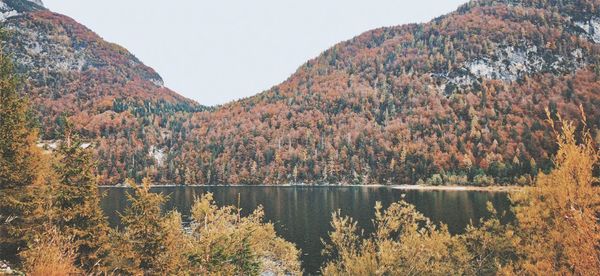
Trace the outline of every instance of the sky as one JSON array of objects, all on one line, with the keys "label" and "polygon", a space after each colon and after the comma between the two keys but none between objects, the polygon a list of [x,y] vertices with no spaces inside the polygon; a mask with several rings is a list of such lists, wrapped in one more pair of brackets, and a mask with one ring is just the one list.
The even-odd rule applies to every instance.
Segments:
[{"label": "sky", "polygon": [[147,65],[155,69],[163,78],[167,87],[204,105],[216,105],[257,94],[284,81],[303,64],[339,42],[350,39],[366,31],[380,27],[425,22],[454,10],[467,0],[295,0],[169,0],[43,0],[45,6],[53,11],[70,16],[94,31],[108,41],[122,45]]}]

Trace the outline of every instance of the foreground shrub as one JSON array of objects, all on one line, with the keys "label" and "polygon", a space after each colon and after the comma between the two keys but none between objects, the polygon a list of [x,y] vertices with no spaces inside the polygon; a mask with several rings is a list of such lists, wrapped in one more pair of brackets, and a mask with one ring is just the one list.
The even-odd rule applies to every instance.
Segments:
[{"label": "foreground shrub", "polygon": [[326,245],[325,254],[333,259],[322,268],[323,275],[440,275],[465,274],[470,257],[466,248],[457,237],[451,235],[445,226],[437,227],[411,205],[405,202],[393,203],[384,213],[381,204],[377,203],[375,210],[376,217],[374,221],[377,230],[370,236],[363,238],[355,220],[348,217],[341,217],[339,212],[334,214],[332,224],[334,230],[330,234],[330,240]]},{"label": "foreground shrub", "polygon": [[[599,158],[598,151],[586,126],[585,116],[583,116],[584,131],[579,144],[575,136],[576,128],[571,122],[565,122],[559,117],[560,130],[554,130],[559,148],[554,160],[555,169],[548,174],[540,173],[534,185],[513,196],[513,200],[521,238],[516,245],[522,258],[516,263],[513,272],[532,275],[553,274],[600,275],[600,229],[597,216],[600,212],[600,187],[596,184],[598,180],[593,174],[594,168],[598,163]],[[555,121],[549,119],[550,125],[554,127]]]},{"label": "foreground shrub", "polygon": [[166,199],[161,195],[150,192],[150,184],[146,179],[141,187],[131,183],[135,192],[128,196],[131,204],[122,217],[124,231],[113,231],[111,238],[113,247],[107,261],[110,268],[107,272],[112,273],[133,275],[142,274],[173,275],[205,275],[209,274],[230,275],[255,275],[269,273],[276,275],[293,274],[301,274],[299,252],[294,245],[277,236],[272,223],[263,223],[264,213],[260,207],[247,217],[242,217],[239,209],[232,206],[217,207],[213,200],[212,194],[206,194],[196,199],[191,211],[193,220],[189,230],[184,230],[181,216],[177,211],[163,215],[160,209]]},{"label": "foreground shrub", "polygon": [[253,275],[263,273],[271,273],[275,275],[294,274],[301,274],[299,252],[294,245],[284,240],[276,235],[273,224],[263,222],[264,214],[262,207],[260,207],[247,217],[242,217],[239,209],[232,206],[218,208],[213,200],[213,196],[209,193],[204,195],[197,199],[192,209],[192,228],[194,239],[194,248],[191,254],[193,273],[221,273],[225,275]]},{"label": "foreground shrub", "polygon": [[459,236],[461,240],[465,245],[470,255],[470,259],[469,264],[466,270],[468,275],[496,275],[499,270],[510,265],[517,257],[515,243],[518,239],[515,233],[513,225],[502,223],[497,213],[492,204],[488,202],[488,210],[491,214],[490,219],[481,219],[477,227],[472,224],[467,227],[465,233]]},{"label": "foreground shrub", "polygon": [[64,236],[54,227],[50,227],[45,234],[38,237],[29,249],[20,254],[24,260],[24,267],[28,275],[37,276],[53,276],[72,275],[82,273],[75,265],[75,261],[77,256],[75,248],[72,244],[72,240]]}]

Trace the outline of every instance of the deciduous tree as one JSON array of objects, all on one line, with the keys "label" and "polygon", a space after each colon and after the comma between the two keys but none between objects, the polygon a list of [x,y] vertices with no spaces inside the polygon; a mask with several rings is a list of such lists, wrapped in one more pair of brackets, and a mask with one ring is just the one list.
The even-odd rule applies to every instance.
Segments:
[{"label": "deciduous tree", "polygon": [[599,161],[598,151],[586,126],[586,116],[582,114],[584,129],[579,143],[576,135],[577,129],[574,123],[563,120],[558,114],[558,122],[553,121],[548,111],[548,122],[553,127],[558,124],[559,129],[554,130],[558,145],[558,151],[554,159],[554,169],[548,174],[540,173],[534,185],[514,195],[515,212],[518,223],[521,239],[516,245],[523,257],[515,266],[516,272],[528,274],[553,274],[600,275],[600,227],[597,216],[600,211],[600,188],[597,184],[599,180],[592,174]]}]

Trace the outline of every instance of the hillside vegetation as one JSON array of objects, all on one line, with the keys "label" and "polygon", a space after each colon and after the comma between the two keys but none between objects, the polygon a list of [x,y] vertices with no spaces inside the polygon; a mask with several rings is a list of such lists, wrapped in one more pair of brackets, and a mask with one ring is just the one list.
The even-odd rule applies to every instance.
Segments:
[{"label": "hillside vegetation", "polygon": [[539,169],[549,171],[553,165],[550,158],[556,151],[549,128],[540,123],[545,117],[544,108],[549,107],[553,117],[559,112],[569,119],[575,117],[580,104],[585,109],[594,138],[600,140],[597,128],[600,123],[599,45],[600,10],[598,1],[481,0],[468,3],[454,12],[426,23],[376,29],[334,46],[302,66],[285,82],[253,97],[208,109],[181,97],[161,85],[160,77],[121,47],[106,42],[73,20],[22,0],[4,1],[19,13],[4,22],[12,34],[4,47],[13,57],[26,82],[24,89],[35,105],[44,140],[61,139],[62,113],[66,114],[86,140],[93,142],[102,184],[118,184],[129,178],[139,181],[148,175],[155,183],[213,184],[345,183],[360,184],[457,184],[462,185],[529,184]]},{"label": "hillside vegetation", "polygon": [[598,2],[572,1],[473,1],[454,12],[425,24],[401,26],[374,30],[337,45],[304,65],[284,83],[256,96],[228,104],[210,113],[198,114],[187,125],[200,125],[187,133],[188,140],[170,149],[179,152],[173,164],[181,164],[176,182],[187,183],[399,183],[462,184],[525,183],[541,169],[548,171],[552,166],[551,157],[556,151],[549,128],[541,123],[545,117],[544,108],[549,107],[553,117],[559,112],[570,118],[577,115],[580,104],[590,117],[590,127],[595,130],[600,122],[599,49],[593,27],[600,17]]}]

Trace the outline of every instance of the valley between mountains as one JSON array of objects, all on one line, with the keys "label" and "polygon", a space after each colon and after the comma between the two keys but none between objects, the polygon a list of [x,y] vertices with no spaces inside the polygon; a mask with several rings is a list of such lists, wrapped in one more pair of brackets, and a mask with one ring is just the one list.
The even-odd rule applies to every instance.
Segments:
[{"label": "valley between mountains", "polygon": [[596,141],[600,142],[600,20],[600,1],[490,0],[472,1],[425,24],[413,24],[371,30],[336,45],[304,64],[284,82],[255,96],[214,107],[207,107],[188,99],[165,87],[160,75],[121,46],[105,41],[91,30],[68,17],[46,9],[41,1],[1,0],[0,20],[6,33],[4,49],[14,60],[22,81],[21,89],[32,102],[42,138],[40,145],[50,151],[60,138],[67,117],[94,150],[102,184],[116,185],[128,178],[138,181],[148,175],[156,184],[277,184],[296,183],[476,185],[527,184],[539,170],[549,171],[553,165],[551,158],[557,150],[550,126],[544,123],[547,108],[552,118],[580,119],[580,105],[585,113]]}]

